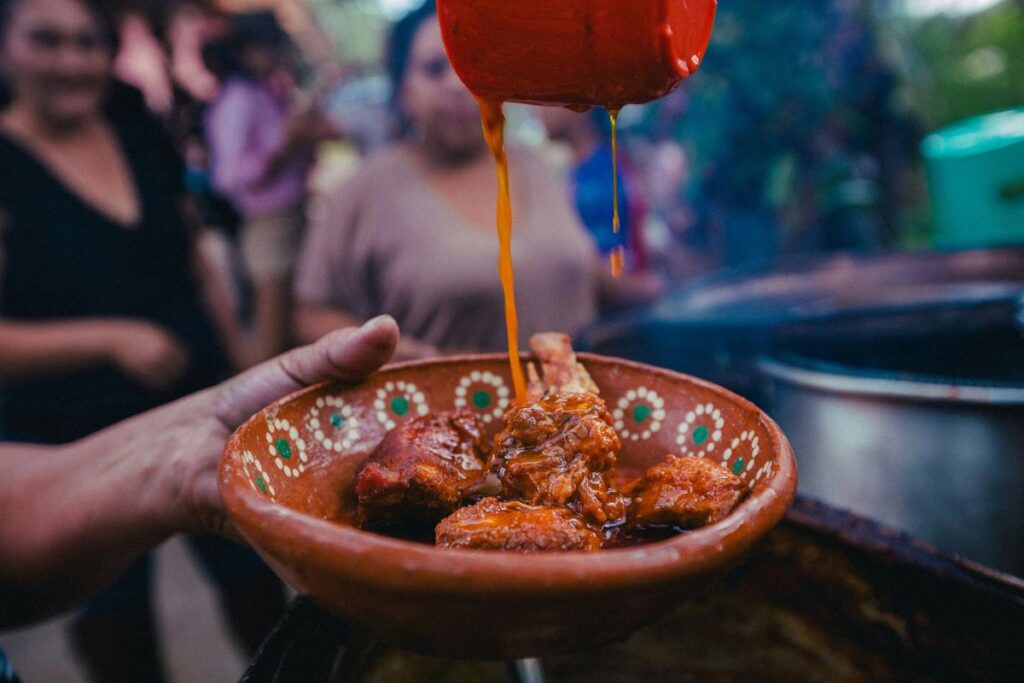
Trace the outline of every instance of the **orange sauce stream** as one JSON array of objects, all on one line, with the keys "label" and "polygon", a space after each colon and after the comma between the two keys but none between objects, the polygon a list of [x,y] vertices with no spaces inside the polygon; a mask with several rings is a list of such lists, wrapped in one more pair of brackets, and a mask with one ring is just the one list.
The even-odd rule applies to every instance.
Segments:
[{"label": "orange sauce stream", "polygon": [[613,277],[620,278],[624,271],[624,248],[620,245],[614,247],[610,255],[610,270]]},{"label": "orange sauce stream", "polygon": [[[617,127],[617,122],[620,109],[609,109],[611,128],[611,139],[613,170],[613,230],[615,234],[619,233],[621,228],[619,202],[617,164],[618,160]],[[624,269],[624,248],[620,245],[615,245],[610,255],[610,269],[613,277],[618,278],[622,276]]]},{"label": "orange sauce stream", "polygon": [[[499,186],[497,205],[497,228],[499,240],[499,274],[503,290],[510,369],[517,402],[521,404],[527,401],[526,381],[519,358],[518,321],[514,284],[514,273],[511,248],[512,220],[508,162],[504,142],[505,118],[503,112],[503,103],[490,101],[478,98],[484,136],[495,161]],[[612,137],[613,179],[613,230],[617,235],[621,230],[618,188],[618,172],[617,120],[620,109],[609,109]],[[619,245],[614,247],[610,255],[610,271],[615,278],[621,277],[624,271],[624,248]]]},{"label": "orange sauce stream", "polygon": [[503,103],[479,99],[484,134],[489,148],[495,160],[499,186],[497,208],[497,225],[499,241],[499,274],[503,288],[510,368],[517,402],[521,404],[527,401],[526,383],[519,357],[518,322],[514,286],[514,278],[511,247],[512,219],[508,165],[504,142],[504,124]]}]

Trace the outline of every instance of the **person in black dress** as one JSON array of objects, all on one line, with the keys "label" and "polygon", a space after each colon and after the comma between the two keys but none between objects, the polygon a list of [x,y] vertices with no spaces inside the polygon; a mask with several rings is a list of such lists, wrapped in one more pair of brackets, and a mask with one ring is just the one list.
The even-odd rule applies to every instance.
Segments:
[{"label": "person in black dress", "polygon": [[[115,33],[97,6],[84,0],[0,0],[0,72],[5,80],[0,103],[0,424],[6,439],[49,444],[67,443],[218,381],[230,373],[217,327],[205,306],[190,235],[182,216],[184,168],[160,127],[149,116],[138,93],[110,82]],[[95,680],[158,681],[163,678],[149,598],[150,563],[144,557],[118,583],[83,610],[72,630],[73,643]],[[205,569],[215,581],[237,635],[252,652],[284,606],[282,586],[253,553],[209,536],[190,540]]]}]

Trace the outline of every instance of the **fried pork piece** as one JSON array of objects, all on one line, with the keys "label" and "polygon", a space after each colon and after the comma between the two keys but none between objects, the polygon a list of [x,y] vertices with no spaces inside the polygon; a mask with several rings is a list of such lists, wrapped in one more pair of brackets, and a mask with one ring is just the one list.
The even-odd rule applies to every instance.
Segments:
[{"label": "fried pork piece", "polygon": [[664,461],[650,468],[632,487],[632,504],[629,509],[629,521],[632,526],[642,527],[657,526],[676,526],[686,529],[693,529],[722,520],[733,510],[742,497],[742,481],[723,467],[704,458],[690,456],[682,457],[669,454]]},{"label": "fried pork piece", "polygon": [[598,524],[621,518],[623,511],[621,496],[610,486],[620,442],[603,401],[592,394],[558,394],[512,409],[507,416],[505,429],[496,436],[494,454],[489,466],[501,483],[501,498],[520,499],[532,504],[571,505],[590,522]]},{"label": "fried pork piece", "polygon": [[508,411],[504,429],[496,436],[494,452],[488,464],[489,473],[498,481],[500,498],[519,499],[531,504],[568,505],[588,522],[596,526],[622,519],[624,512],[623,497],[611,486],[620,442],[605,404],[598,395],[598,389],[583,366],[577,362],[566,335],[551,333],[532,336],[530,344],[544,371],[544,385],[531,365],[531,402]]},{"label": "fried pork piece", "polygon": [[541,383],[532,364],[529,367],[531,379],[531,400],[538,400],[546,394],[554,393],[567,394],[592,394],[596,396],[600,393],[598,388],[583,365],[579,363],[573,350],[568,335],[557,333],[537,333],[530,338],[530,347],[536,358],[541,362],[543,373],[543,383]]},{"label": "fried pork piece", "polygon": [[601,543],[600,537],[586,525],[583,520],[564,507],[535,506],[516,501],[501,501],[495,498],[486,498],[474,505],[460,509],[440,522],[435,531],[438,547],[533,552],[578,551],[595,551],[600,549]]},{"label": "fried pork piece", "polygon": [[360,527],[380,529],[430,529],[462,503],[464,489],[481,476],[489,444],[483,434],[483,426],[478,417],[467,411],[422,416],[403,422],[389,432],[364,464],[356,479],[356,493],[358,498],[357,519]]}]

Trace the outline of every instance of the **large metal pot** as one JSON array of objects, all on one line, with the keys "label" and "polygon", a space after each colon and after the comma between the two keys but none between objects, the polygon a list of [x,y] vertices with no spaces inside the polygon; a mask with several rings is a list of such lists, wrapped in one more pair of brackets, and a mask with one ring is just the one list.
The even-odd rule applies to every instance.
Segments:
[{"label": "large metal pot", "polygon": [[765,407],[785,430],[800,460],[801,491],[908,531],[950,551],[1005,571],[1024,576],[1024,338],[1011,333],[972,340],[970,347],[947,343],[921,347],[918,353],[871,347],[820,349],[813,357],[792,355],[760,360],[759,367],[766,380]]},{"label": "large metal pot", "polygon": [[850,346],[883,340],[910,346],[913,354],[923,344],[939,338],[956,342],[1010,329],[1015,299],[1024,289],[1024,249],[995,249],[954,252],[899,253],[867,257],[840,255],[826,258],[798,259],[769,270],[745,270],[722,273],[677,288],[652,307],[591,326],[577,334],[577,345],[583,349],[645,362],[704,377],[758,402],[756,359],[763,354],[804,351],[839,344]]}]

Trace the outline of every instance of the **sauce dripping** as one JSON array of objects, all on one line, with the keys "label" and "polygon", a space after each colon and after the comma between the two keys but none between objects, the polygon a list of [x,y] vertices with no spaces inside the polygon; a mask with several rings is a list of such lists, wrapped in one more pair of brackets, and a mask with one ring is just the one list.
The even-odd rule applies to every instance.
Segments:
[{"label": "sauce dripping", "polygon": [[620,278],[624,271],[624,248],[620,245],[615,246],[610,254],[610,270],[613,277]]},{"label": "sauce dripping", "polygon": [[478,99],[481,112],[483,131],[489,148],[495,160],[499,185],[497,208],[497,226],[499,241],[499,274],[503,288],[510,369],[517,402],[522,404],[528,401],[525,379],[520,361],[518,337],[518,322],[514,286],[514,278],[511,247],[512,219],[508,164],[504,141],[504,124],[503,103]]},{"label": "sauce dripping", "polygon": [[[609,114],[611,126],[611,139],[613,170],[613,231],[616,235],[620,233],[621,226],[620,219],[617,164],[618,160],[617,141],[617,122],[620,108],[609,109]],[[624,270],[624,249],[622,245],[614,246],[610,255],[610,270],[613,277],[620,278]]]},{"label": "sauce dripping", "polygon": [[[504,141],[505,118],[503,112],[503,103],[477,98],[480,109],[484,137],[495,161],[498,180],[497,227],[499,242],[499,274],[503,290],[510,369],[517,403],[522,405],[528,401],[526,384],[519,353],[518,324],[514,285],[514,273],[511,248],[512,218],[508,164]],[[618,187],[618,164],[617,121],[620,108],[609,108],[612,136],[613,186],[613,230],[617,235],[621,229]],[[624,271],[624,247],[617,244],[610,253],[610,269],[613,277],[620,278]]]}]

